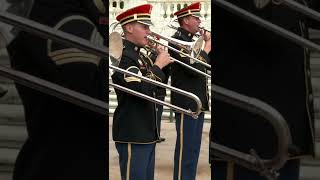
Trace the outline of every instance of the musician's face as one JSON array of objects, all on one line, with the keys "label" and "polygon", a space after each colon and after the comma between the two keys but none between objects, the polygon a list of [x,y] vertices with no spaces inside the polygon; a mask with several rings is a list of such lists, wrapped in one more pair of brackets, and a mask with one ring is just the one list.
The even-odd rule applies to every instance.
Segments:
[{"label": "musician's face", "polygon": [[201,23],[201,21],[199,17],[192,16],[188,16],[186,19],[186,23],[189,28],[188,28],[190,32],[194,34],[200,31],[199,27]]},{"label": "musician's face", "polygon": [[127,30],[129,33],[131,37],[131,41],[137,45],[141,47],[142,47],[148,44],[148,40],[145,37],[151,33],[148,25],[142,24],[143,23],[133,22],[135,23],[130,23],[129,28]]}]

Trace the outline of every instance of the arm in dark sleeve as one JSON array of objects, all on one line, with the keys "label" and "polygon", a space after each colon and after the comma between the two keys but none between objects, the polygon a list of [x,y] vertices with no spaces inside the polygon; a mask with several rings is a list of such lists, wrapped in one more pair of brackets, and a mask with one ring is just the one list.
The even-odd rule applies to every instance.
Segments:
[{"label": "arm in dark sleeve", "polygon": [[[163,74],[164,72],[165,77],[164,81],[161,82],[167,85],[168,81],[170,74],[171,67],[172,66],[168,65],[163,68],[162,69]],[[166,94],[166,89],[158,86],[157,91],[157,97],[164,97]],[[148,55],[153,62],[155,62],[156,58],[157,58],[157,54],[156,51],[150,51]]]},{"label": "arm in dark sleeve", "polygon": [[[116,72],[112,77],[114,83],[115,83],[133,90],[144,94],[149,96],[153,96],[153,93],[157,91],[157,86],[148,82],[146,82],[136,77]],[[143,75],[142,74],[139,68],[136,63],[132,59],[125,56],[123,56],[120,62],[119,67],[126,70],[134,73],[139,75]],[[145,76],[151,79],[161,82],[165,81],[165,75],[158,66],[154,65],[147,73]]]},{"label": "arm in dark sleeve", "polygon": [[[108,36],[108,23],[107,9],[107,1],[105,0],[80,0],[82,7],[86,9],[88,14],[89,18],[93,21],[102,37],[107,38]],[[108,44],[109,43],[104,44],[107,46]]]},{"label": "arm in dark sleeve", "polygon": [[[106,65],[100,62],[103,60],[98,56],[76,48],[63,45],[55,42],[49,39],[46,46],[47,50],[47,55],[50,59],[56,66],[57,74],[57,81],[63,86],[77,91],[96,98],[101,96],[101,92],[106,93],[107,89],[103,89],[101,84],[104,80],[103,79],[108,77],[101,77],[101,65]],[[101,47],[103,42],[102,37],[96,33],[97,28],[95,26],[90,20],[85,17],[72,16],[62,23],[54,27],[55,29],[78,36],[79,37],[87,40],[94,44],[99,44]]]},{"label": "arm in dark sleeve", "polygon": [[[203,72],[205,72],[205,66],[191,59],[190,58],[178,53],[171,50],[169,50],[169,52],[170,56],[186,64]],[[179,67],[181,67],[181,70],[185,72],[184,73],[189,75],[190,76],[203,76],[198,73],[184,66],[179,64]],[[199,55],[196,58],[206,63],[209,61],[209,57],[207,53],[203,51],[201,51]],[[174,47],[172,48],[178,49],[175,45],[169,44],[169,46]],[[185,51],[181,51],[184,52],[185,54]]]}]

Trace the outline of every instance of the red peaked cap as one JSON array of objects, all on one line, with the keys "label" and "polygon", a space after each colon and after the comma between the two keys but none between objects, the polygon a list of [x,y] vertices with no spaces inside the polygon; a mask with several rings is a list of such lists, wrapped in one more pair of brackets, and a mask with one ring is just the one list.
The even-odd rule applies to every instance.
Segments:
[{"label": "red peaked cap", "polygon": [[121,25],[124,25],[131,22],[137,21],[144,24],[149,25],[153,25],[153,23],[151,21],[151,17],[152,5],[148,4],[144,4],[136,7],[134,7],[123,12],[116,17],[117,21],[119,21]]},{"label": "red peaked cap", "polygon": [[198,17],[201,17],[200,13],[201,9],[201,5],[200,2],[195,2],[197,3],[194,3],[174,13],[177,17],[178,18],[179,18],[190,15]]}]

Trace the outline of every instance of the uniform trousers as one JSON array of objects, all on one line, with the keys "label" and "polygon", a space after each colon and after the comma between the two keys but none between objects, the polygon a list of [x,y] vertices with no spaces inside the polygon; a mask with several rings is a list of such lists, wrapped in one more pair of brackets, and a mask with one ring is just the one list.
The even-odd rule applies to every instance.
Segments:
[{"label": "uniform trousers", "polygon": [[[266,180],[268,179],[264,177],[259,174],[259,172],[249,170],[241,166],[235,164],[231,162],[219,161],[213,161],[211,167],[211,174],[212,180]],[[299,180],[300,160],[298,159],[293,159],[295,160],[290,160],[277,172],[279,172],[279,176],[277,180]]]},{"label": "uniform trousers", "polygon": [[138,144],[124,143],[120,143],[116,142],[115,144],[119,155],[119,161],[121,176],[121,180],[154,180],[155,157],[155,144]]},{"label": "uniform trousers", "polygon": [[203,112],[199,114],[198,119],[195,119],[190,116],[185,115],[180,113],[175,113],[176,125],[177,138],[176,142],[174,158],[174,180],[195,180],[196,176],[197,167],[200,150],[204,119],[204,114]]}]

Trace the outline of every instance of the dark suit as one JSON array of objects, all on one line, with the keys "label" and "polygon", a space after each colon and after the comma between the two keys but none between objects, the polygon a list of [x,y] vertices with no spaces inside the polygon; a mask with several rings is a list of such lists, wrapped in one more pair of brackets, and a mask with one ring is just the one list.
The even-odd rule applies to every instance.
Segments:
[{"label": "dark suit", "polygon": [[[28,137],[17,158],[13,176],[13,180],[64,180],[77,179],[81,180],[94,179],[107,179],[107,131],[106,115],[98,114],[29,88],[17,84],[17,89],[22,100],[24,107]],[[68,47],[50,40],[40,38],[21,31],[8,47],[12,67],[16,69],[58,84],[100,100],[107,102],[107,62],[99,57],[72,47]],[[54,1],[36,0],[29,18],[57,29],[80,37],[99,45],[108,45],[106,39],[102,37],[107,35],[105,30],[100,28],[98,17],[100,17],[97,10],[89,13],[89,9],[94,7],[91,1],[58,0]]]},{"label": "dark suit", "polygon": [[[215,5],[213,11],[214,22],[213,27],[214,40],[213,63],[214,74],[213,83],[215,84],[251,97],[259,99],[269,104],[278,110],[284,117],[289,125],[293,140],[289,151],[291,159],[296,159],[306,155],[311,156],[314,154],[314,121],[312,95],[312,90],[310,80],[310,72],[309,51],[306,49],[255,24],[241,18]],[[211,130],[211,139],[215,142],[248,153],[250,148],[254,148],[261,157],[268,158],[272,157],[276,151],[276,139],[272,127],[261,118],[225,103],[217,101],[213,101],[213,122]],[[303,37],[308,37],[307,25],[308,20],[299,14],[283,6],[273,5],[269,5],[262,9],[256,9],[252,1],[242,1],[230,0],[230,2]],[[218,164],[211,153],[211,161],[213,165],[213,174],[218,174],[215,170],[215,163]]]}]

